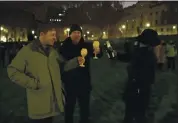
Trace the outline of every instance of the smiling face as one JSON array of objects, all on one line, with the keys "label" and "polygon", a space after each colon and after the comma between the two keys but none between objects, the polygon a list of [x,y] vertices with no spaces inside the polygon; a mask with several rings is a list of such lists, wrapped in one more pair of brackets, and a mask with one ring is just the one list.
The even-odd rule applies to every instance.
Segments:
[{"label": "smiling face", "polygon": [[56,40],[57,40],[56,37],[56,31],[53,27],[52,29],[48,29],[50,30],[40,32],[40,37],[44,45],[49,45],[53,46]]}]

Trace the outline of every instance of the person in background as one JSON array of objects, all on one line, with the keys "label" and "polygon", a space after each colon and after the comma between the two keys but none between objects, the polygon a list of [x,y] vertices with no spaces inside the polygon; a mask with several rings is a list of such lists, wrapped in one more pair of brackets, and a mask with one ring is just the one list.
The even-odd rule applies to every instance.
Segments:
[{"label": "person in background", "polygon": [[175,43],[172,41],[171,41],[167,44],[166,49],[167,63],[168,70],[171,70],[169,69],[174,70],[176,69],[176,67],[175,62],[177,54],[177,49]]},{"label": "person in background", "polygon": [[40,29],[39,39],[33,41],[29,44],[21,49],[17,54],[10,64],[7,69],[8,75],[12,82],[17,84],[26,89],[27,94],[27,98],[28,114],[31,123],[52,123],[53,117],[64,111],[64,104],[61,78],[60,74],[60,70],[65,71],[69,71],[75,68],[79,67],[79,64],[83,63],[84,59],[78,55],[69,60],[65,60],[53,47],[54,43],[56,40],[56,31],[51,25],[47,24],[41,24]]},{"label": "person in background", "polygon": [[155,46],[155,53],[157,58],[157,62],[158,68],[160,71],[163,71],[163,68],[166,61],[166,45],[164,41],[162,39],[160,46],[159,44],[156,48]]},{"label": "person in background", "polygon": [[130,62],[130,63],[127,68],[128,74],[128,83],[127,83],[123,98],[125,103],[126,107],[124,122],[125,123],[145,123],[146,121],[146,111],[147,111],[150,99],[151,90],[152,86],[154,83],[155,79],[156,61],[156,57],[154,51],[154,47],[158,46],[160,43],[157,32],[151,29],[145,29],[137,38],[137,40],[134,45],[134,49],[133,53],[129,59],[127,55],[128,54],[124,54],[118,53],[118,60],[126,62]]},{"label": "person in background", "polygon": [[82,30],[80,26],[76,24],[73,24],[70,29],[70,33],[69,31],[70,36],[63,41],[63,43],[60,48],[60,52],[64,58],[68,60],[72,59],[81,54],[81,50],[82,48],[86,48],[88,50],[88,54],[85,58],[85,67],[76,68],[71,71],[65,72],[62,75],[62,80],[64,83],[65,90],[66,94],[65,116],[65,123],[73,123],[73,116],[76,103],[77,102],[78,102],[80,110],[80,123],[88,123],[90,122],[89,118],[90,108],[90,98],[92,87],[91,83],[90,68],[90,58],[94,58],[94,51],[99,59],[102,55],[102,52],[101,47],[97,49],[93,49],[93,47],[92,43],[89,43],[85,42],[82,36]]}]

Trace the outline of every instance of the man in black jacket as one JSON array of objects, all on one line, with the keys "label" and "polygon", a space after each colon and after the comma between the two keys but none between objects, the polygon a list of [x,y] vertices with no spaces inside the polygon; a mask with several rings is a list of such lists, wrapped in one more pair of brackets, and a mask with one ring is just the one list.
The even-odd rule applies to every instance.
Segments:
[{"label": "man in black jacket", "polygon": [[124,123],[145,123],[146,119],[145,117],[147,108],[148,108],[149,103],[152,84],[154,84],[155,78],[156,61],[156,57],[152,48],[160,44],[160,40],[159,40],[157,32],[151,29],[147,29],[142,32],[142,34],[138,36],[137,40],[134,45],[134,51],[131,58],[127,58],[127,55],[118,53],[118,59],[124,61],[130,61],[130,63],[128,67],[128,83],[127,83],[125,92],[124,96],[124,100],[126,105],[126,109],[125,114]]},{"label": "man in black jacket", "polygon": [[60,52],[65,59],[68,60],[69,60],[79,55],[80,55],[81,50],[82,48],[86,48],[88,51],[88,53],[86,57],[85,58],[85,67],[83,67],[77,68],[68,72],[63,72],[62,75],[62,81],[63,79],[66,95],[65,114],[65,123],[73,123],[73,115],[75,107],[76,101],[78,101],[80,109],[80,123],[88,123],[89,121],[89,111],[90,93],[92,88],[91,86],[90,67],[90,58],[94,57],[93,56],[93,53],[96,52],[97,56],[100,57],[102,56],[102,53],[100,48],[95,50],[94,52],[93,48],[92,43],[88,43],[84,42],[84,40],[82,36],[82,31],[79,25],[72,25],[69,32],[70,36],[65,40],[60,48]]}]

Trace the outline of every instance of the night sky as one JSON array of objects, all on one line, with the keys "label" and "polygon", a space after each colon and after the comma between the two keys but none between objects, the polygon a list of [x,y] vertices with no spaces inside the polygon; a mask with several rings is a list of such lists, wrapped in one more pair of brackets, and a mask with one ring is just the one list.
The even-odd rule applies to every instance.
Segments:
[{"label": "night sky", "polygon": [[127,1],[129,2],[124,2],[124,6],[123,4],[124,8],[132,5],[136,3],[138,1]]}]

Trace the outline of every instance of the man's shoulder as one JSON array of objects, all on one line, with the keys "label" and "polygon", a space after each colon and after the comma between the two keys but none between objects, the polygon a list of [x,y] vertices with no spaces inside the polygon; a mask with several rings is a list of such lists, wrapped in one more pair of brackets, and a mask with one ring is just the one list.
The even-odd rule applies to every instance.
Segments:
[{"label": "man's shoulder", "polygon": [[25,51],[26,52],[31,51],[32,43],[30,43],[26,45],[21,48],[20,51]]}]

